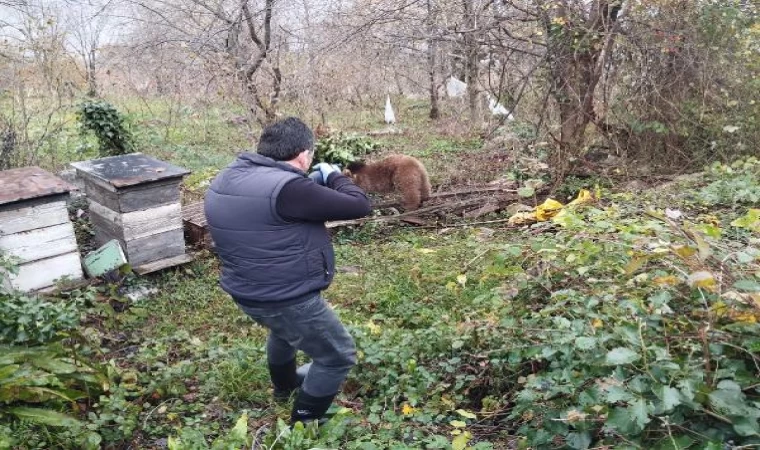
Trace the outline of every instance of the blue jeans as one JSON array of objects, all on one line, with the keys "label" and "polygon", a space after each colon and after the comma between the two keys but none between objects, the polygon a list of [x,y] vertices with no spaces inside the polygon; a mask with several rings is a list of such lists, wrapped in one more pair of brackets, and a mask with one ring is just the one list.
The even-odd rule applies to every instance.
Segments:
[{"label": "blue jeans", "polygon": [[316,397],[323,397],[336,394],[339,390],[349,371],[356,363],[356,348],[353,340],[334,312],[319,294],[313,298],[294,306],[266,308],[238,305],[250,318],[270,330],[267,342],[267,355],[269,363],[279,365],[285,364],[294,359],[297,350],[301,350],[312,359],[312,365],[301,387],[307,394]]}]

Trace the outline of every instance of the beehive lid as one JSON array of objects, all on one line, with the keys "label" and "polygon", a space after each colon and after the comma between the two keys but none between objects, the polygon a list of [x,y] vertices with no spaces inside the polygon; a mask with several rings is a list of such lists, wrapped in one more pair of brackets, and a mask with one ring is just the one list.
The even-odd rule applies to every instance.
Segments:
[{"label": "beehive lid", "polygon": [[181,177],[187,175],[190,171],[140,153],[130,154],[97,159],[73,163],[71,165],[77,169],[80,174],[91,177],[111,187],[115,190],[158,181]]},{"label": "beehive lid", "polygon": [[38,167],[26,167],[4,171],[0,171],[0,205],[2,205],[56,195],[66,194],[75,188],[60,178]]}]

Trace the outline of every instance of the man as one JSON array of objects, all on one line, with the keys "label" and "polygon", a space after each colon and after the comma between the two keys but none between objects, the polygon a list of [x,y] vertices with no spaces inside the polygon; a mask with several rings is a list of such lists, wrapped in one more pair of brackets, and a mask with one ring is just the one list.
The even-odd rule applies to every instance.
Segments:
[{"label": "man", "polygon": [[[310,179],[306,174],[313,162],[314,138],[309,127],[297,118],[288,118],[264,128],[255,154],[243,153],[214,179],[205,197],[205,211],[210,232],[222,264],[221,285],[244,312],[270,331],[267,343],[268,366],[276,398],[288,398],[293,391],[300,387],[291,413],[291,423],[319,420],[326,413],[351,368],[357,362],[354,341],[320,294],[333,280],[335,267],[334,250],[324,222],[328,220],[351,219],[369,215],[371,208],[367,195],[335,166],[319,163]],[[295,360],[297,350],[303,350],[313,361],[305,377],[298,377]]]}]

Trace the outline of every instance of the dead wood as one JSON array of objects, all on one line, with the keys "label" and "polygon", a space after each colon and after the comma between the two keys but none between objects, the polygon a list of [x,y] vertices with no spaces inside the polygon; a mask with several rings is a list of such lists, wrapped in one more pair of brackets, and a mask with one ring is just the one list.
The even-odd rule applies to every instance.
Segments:
[{"label": "dead wood", "polygon": [[[490,213],[497,212],[520,199],[516,190],[502,186],[480,186],[467,188],[435,193],[425,202],[422,208],[400,214],[379,216],[350,220],[327,222],[326,227],[331,228],[368,223],[404,222],[420,226],[429,226],[430,222],[435,222],[440,216],[455,215],[468,219],[478,218]],[[375,209],[387,208],[398,205],[397,201],[389,201],[373,205]]]}]

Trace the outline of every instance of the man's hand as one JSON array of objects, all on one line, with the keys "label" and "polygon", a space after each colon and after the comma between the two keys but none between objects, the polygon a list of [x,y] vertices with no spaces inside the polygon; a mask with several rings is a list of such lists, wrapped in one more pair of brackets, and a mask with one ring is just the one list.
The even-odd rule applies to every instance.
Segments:
[{"label": "man's hand", "polygon": [[308,177],[318,184],[320,185],[324,185],[322,175],[320,171],[319,170],[315,170],[310,173],[309,173]]},{"label": "man's hand", "polygon": [[314,165],[313,169],[317,170],[321,175],[322,180],[319,184],[323,185],[327,185],[327,179],[331,173],[336,172],[340,173],[341,168],[337,165],[332,165],[324,162]]}]

